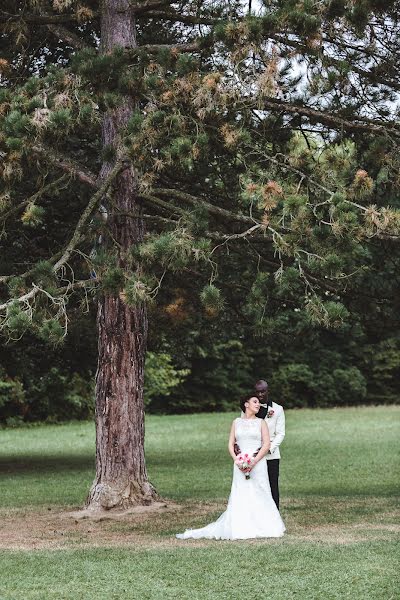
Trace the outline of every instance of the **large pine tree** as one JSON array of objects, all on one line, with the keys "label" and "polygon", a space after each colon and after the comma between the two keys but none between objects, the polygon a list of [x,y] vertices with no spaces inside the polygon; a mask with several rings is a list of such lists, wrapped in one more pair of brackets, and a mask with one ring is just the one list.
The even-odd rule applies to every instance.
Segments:
[{"label": "large pine tree", "polygon": [[[82,4],[71,0],[35,0],[14,3],[10,0],[2,10],[2,85],[0,89],[1,219],[4,224],[0,307],[3,331],[10,336],[29,330],[52,340],[65,335],[72,292],[97,293],[99,356],[96,384],[96,477],[88,499],[89,508],[106,509],[153,501],[155,492],[147,479],[144,457],[143,371],[147,332],[146,307],[154,301],[163,282],[177,272],[197,283],[200,301],[211,318],[228,305],[217,282],[234,260],[239,272],[230,269],[227,285],[245,296],[245,312],[260,333],[271,331],[271,315],[287,307],[282,295],[290,289],[291,310],[305,312],[310,321],[339,328],[349,313],[342,301],[348,287],[370,263],[369,244],[397,244],[400,214],[390,206],[398,189],[398,144],[400,133],[395,106],[399,84],[396,68],[398,45],[385,43],[398,32],[397,2],[347,2],[271,1],[255,15],[239,2],[188,2],[112,0]],[[46,46],[42,33],[53,37]]]}]

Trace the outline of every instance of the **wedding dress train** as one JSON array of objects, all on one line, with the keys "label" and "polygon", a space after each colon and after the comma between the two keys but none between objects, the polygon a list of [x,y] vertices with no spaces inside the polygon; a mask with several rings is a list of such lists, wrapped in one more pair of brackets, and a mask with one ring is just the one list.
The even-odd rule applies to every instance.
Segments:
[{"label": "wedding dress train", "polygon": [[[214,522],[202,528],[196,529],[188,529],[184,533],[175,535],[178,539],[200,538],[234,540],[239,539],[281,537],[285,531],[285,527],[271,494],[266,461],[262,458],[250,472],[250,478],[246,479],[245,474],[234,464],[231,491],[226,511]],[[237,418],[235,422],[235,438],[242,454],[247,452],[250,456],[259,449],[262,444],[261,437],[261,419],[257,418],[253,419]]]}]

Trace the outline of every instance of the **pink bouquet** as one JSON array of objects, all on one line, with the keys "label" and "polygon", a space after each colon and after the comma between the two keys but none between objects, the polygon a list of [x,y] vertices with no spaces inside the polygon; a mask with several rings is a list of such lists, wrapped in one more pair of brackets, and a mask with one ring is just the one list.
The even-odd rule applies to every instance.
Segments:
[{"label": "pink bouquet", "polygon": [[235,460],[235,464],[245,475],[245,479],[250,479],[250,475],[249,468],[251,467],[252,463],[252,458],[249,454],[245,453],[246,454],[241,454],[237,455]]}]

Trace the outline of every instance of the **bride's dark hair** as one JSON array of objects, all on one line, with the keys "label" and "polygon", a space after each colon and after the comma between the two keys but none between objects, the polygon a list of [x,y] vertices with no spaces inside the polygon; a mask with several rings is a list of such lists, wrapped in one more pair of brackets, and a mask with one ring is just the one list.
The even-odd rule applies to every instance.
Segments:
[{"label": "bride's dark hair", "polygon": [[251,392],[242,397],[240,401],[240,407],[243,413],[246,410],[245,403],[249,401],[252,397],[256,397],[255,393],[253,392]]}]

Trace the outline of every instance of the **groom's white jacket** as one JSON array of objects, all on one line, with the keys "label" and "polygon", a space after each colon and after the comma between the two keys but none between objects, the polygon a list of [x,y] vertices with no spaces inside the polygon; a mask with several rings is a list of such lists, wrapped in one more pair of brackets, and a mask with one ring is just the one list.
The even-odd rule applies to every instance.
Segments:
[{"label": "groom's white jacket", "polygon": [[271,443],[270,451],[266,456],[267,460],[280,459],[280,449],[279,447],[285,436],[285,417],[283,407],[275,402],[272,402],[273,415],[264,419],[267,424],[269,431]]}]

